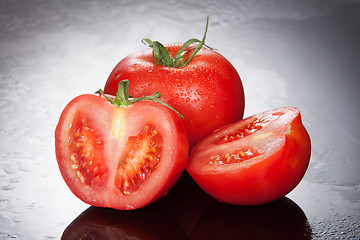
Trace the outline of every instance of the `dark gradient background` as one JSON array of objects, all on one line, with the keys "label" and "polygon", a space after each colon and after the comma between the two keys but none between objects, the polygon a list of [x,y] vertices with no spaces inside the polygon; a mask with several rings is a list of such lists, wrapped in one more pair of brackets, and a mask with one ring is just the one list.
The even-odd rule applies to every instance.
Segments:
[{"label": "dark gradient background", "polygon": [[[129,54],[148,48],[139,41],[145,37],[165,43],[183,42],[191,38],[201,38],[205,27],[206,16],[210,15],[210,24],[206,42],[231,61],[242,78],[246,96],[245,116],[282,106],[294,106],[299,108],[312,140],[312,155],[309,168],[302,182],[284,199],[272,205],[253,208],[236,207],[219,204],[201,193],[192,191],[196,186],[180,184],[163,199],[149,209],[128,214],[127,218],[137,222],[137,216],[149,223],[160,222],[151,229],[161,232],[163,220],[170,217],[181,230],[191,239],[210,239],[209,234],[216,240],[218,227],[220,232],[231,234],[227,238],[247,233],[237,226],[247,226],[255,235],[263,230],[276,239],[286,236],[290,239],[359,239],[360,233],[360,109],[360,1],[350,0],[287,1],[283,0],[213,0],[191,1],[171,0],[166,3],[158,0],[150,1],[114,1],[76,0],[72,1],[44,0],[0,0],[0,239],[59,239],[71,222],[87,209],[80,220],[92,221],[91,216],[99,214],[95,219],[121,219],[122,212],[90,208],[72,195],[59,174],[54,153],[54,130],[62,109],[74,97],[83,93],[91,93],[103,87],[108,75],[117,62]],[[162,220],[151,219],[153,207],[160,216],[167,214]],[[125,226],[121,220],[111,227],[120,231]],[[132,231],[143,231],[142,224],[132,224]],[[104,220],[100,229],[111,229]],[[244,223],[237,218],[237,214],[249,220]],[[293,215],[287,217],[288,207]],[[300,227],[289,232],[290,227]],[[170,206],[178,206],[179,212]]]}]

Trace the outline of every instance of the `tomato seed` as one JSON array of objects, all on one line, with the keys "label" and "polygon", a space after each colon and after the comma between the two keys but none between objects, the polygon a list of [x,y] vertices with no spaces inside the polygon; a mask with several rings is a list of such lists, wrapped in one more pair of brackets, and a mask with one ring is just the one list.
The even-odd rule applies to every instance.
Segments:
[{"label": "tomato seed", "polygon": [[137,191],[139,187],[143,184],[150,175],[156,168],[160,160],[161,147],[162,143],[162,139],[155,128],[149,125],[145,125],[142,131],[137,135],[129,138],[127,145],[125,149],[126,154],[119,160],[117,174],[115,178],[115,184],[119,189],[122,194],[126,195],[131,193]]},{"label": "tomato seed", "polygon": [[101,160],[103,148],[103,143],[102,139],[98,137],[93,129],[88,124],[85,118],[75,118],[75,119],[72,125],[72,129],[73,135],[70,134],[69,145],[71,153],[70,159],[71,161],[71,168],[76,171],[76,175],[80,182],[84,183],[89,185],[93,179],[103,173],[107,170],[103,164]]},{"label": "tomato seed", "polygon": [[273,113],[260,118],[256,118],[245,127],[237,130],[237,131],[231,134],[226,135],[221,139],[217,142],[217,144],[221,144],[234,141],[250,135],[260,130],[265,126],[272,122],[278,118],[283,114],[281,113]]},{"label": "tomato seed", "polygon": [[212,160],[209,161],[210,164],[230,164],[242,162],[251,158],[253,158],[262,154],[261,151],[259,151],[252,149],[243,150],[237,149],[237,151],[233,153],[229,153],[229,152],[222,156],[217,156]]}]

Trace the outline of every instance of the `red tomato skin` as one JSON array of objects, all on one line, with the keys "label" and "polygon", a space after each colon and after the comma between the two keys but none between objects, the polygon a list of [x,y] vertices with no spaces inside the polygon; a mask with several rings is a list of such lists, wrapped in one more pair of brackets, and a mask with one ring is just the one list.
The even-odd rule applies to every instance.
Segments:
[{"label": "red tomato skin", "polygon": [[[296,115],[292,121],[286,125],[279,127],[281,131],[277,135],[277,141],[281,142],[272,153],[262,158],[245,160],[245,162],[238,167],[228,168],[227,170],[205,169],[200,170],[198,166],[194,166],[194,162],[204,161],[205,155],[200,156],[198,152],[204,148],[209,147],[208,143],[202,145],[201,141],[193,150],[188,161],[187,170],[191,176],[205,192],[212,196],[218,201],[238,205],[260,205],[274,201],[286,195],[296,187],[303,177],[307,169],[309,163],[311,151],[311,142],[308,133],[302,123],[300,113],[297,109],[291,107],[291,111],[294,111]],[[230,126],[226,126],[212,135],[226,131]],[[211,140],[211,135],[202,141]],[[278,108],[273,111],[279,111]],[[287,129],[291,129],[290,133]]]},{"label": "red tomato skin", "polygon": [[123,144],[116,143],[116,145],[126,145],[126,137],[129,137],[129,129],[135,129],[149,123],[157,126],[162,130],[160,119],[168,121],[166,127],[171,130],[166,133],[162,133],[166,150],[164,151],[168,159],[161,159],[162,163],[157,168],[147,181],[139,190],[129,195],[122,195],[114,184],[114,177],[118,161],[114,156],[122,157],[121,152],[124,148],[117,149],[121,153],[115,152],[105,152],[101,161],[107,163],[108,171],[100,177],[96,178],[91,184],[91,186],[83,184],[76,176],[76,172],[71,169],[71,164],[68,144],[69,140],[70,128],[74,120],[75,112],[80,111],[85,112],[87,116],[94,116],[89,120],[95,124],[91,125],[104,141],[107,150],[112,149],[112,145],[119,140],[111,136],[111,121],[118,107],[111,105],[108,100],[98,95],[86,94],[77,97],[70,101],[61,114],[58,124],[55,130],[55,152],[60,172],[65,182],[74,195],[84,202],[93,206],[104,207],[126,210],[141,208],[155,201],[165,195],[173,186],[180,177],[185,168],[189,148],[187,136],[182,120],[175,112],[164,106],[158,103],[149,101],[144,101],[136,103],[128,107],[123,107],[124,117],[124,122],[130,125],[125,125],[125,139]]},{"label": "red tomato skin", "polygon": [[[129,94],[135,97],[152,94],[157,91],[161,93],[161,99],[181,113],[184,117],[184,122],[189,138],[190,146],[194,146],[197,142],[215,130],[225,125],[236,121],[242,119],[244,111],[244,92],[242,83],[239,74],[229,61],[220,54],[214,51],[203,47],[185,67],[175,68],[157,65],[152,55],[152,49],[150,49],[127,56],[117,64],[111,73],[106,83],[104,90],[105,93],[114,95],[117,90],[117,85],[119,81],[126,79],[130,80],[130,85]],[[172,57],[181,48],[182,44],[170,44],[165,46]],[[184,55],[185,61],[190,54],[191,51]]]},{"label": "red tomato skin", "polygon": [[[58,165],[61,174],[65,182],[74,195],[86,203],[95,206],[107,206],[107,201],[103,198],[102,194],[94,194],[94,189],[88,186],[84,186],[81,188],[76,188],[76,184],[80,182],[76,178],[74,171],[70,171],[71,166],[70,166],[68,161],[70,157],[68,143],[69,134],[71,126],[74,118],[68,117],[73,115],[77,108],[75,108],[79,101],[83,101],[92,106],[102,112],[98,114],[107,118],[111,118],[112,106],[106,103],[105,99],[100,100],[92,95],[86,95],[81,95],[75,98],[68,103],[62,112],[55,130],[55,152]],[[101,180],[104,181],[108,181],[108,174],[105,174]],[[89,192],[89,196],[85,196],[85,192]],[[102,188],[101,184],[98,188]],[[110,128],[110,125],[107,126]]]}]

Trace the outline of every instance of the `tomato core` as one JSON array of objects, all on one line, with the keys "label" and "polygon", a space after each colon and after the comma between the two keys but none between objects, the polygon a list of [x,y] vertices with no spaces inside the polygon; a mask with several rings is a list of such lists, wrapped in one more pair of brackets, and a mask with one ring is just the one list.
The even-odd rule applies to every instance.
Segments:
[{"label": "tomato core", "polygon": [[150,175],[157,167],[160,161],[162,146],[162,138],[154,126],[146,125],[138,135],[129,138],[125,149],[125,153],[119,161],[115,180],[115,184],[124,195],[128,195],[138,190],[139,187],[147,180]]},{"label": "tomato core", "polygon": [[70,158],[71,163],[72,161],[72,169],[75,171],[78,178],[81,182],[90,185],[93,179],[107,171],[107,168],[101,160],[103,154],[104,148],[103,140],[96,134],[94,130],[88,122],[85,117],[78,113],[79,116],[74,118],[70,131],[71,133],[69,139],[69,148],[71,153]]}]

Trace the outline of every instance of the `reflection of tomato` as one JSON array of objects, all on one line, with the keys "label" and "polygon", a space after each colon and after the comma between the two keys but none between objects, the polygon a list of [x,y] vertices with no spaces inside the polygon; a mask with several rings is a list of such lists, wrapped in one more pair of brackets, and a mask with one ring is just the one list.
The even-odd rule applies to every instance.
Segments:
[{"label": "reflection of tomato", "polygon": [[[161,97],[164,101],[177,110],[184,116],[184,123],[188,134],[190,145],[193,145],[213,131],[227,124],[238,120],[243,117],[244,105],[244,94],[241,80],[237,72],[230,62],[217,52],[203,47],[191,60],[187,65],[179,68],[163,66],[155,63],[151,49],[130,55],[119,62],[113,70],[109,77],[105,86],[104,92],[110,94],[114,95],[117,90],[117,85],[120,80],[127,79],[131,82],[129,92],[132,96],[138,97],[151,94],[156,91],[161,92]],[[164,45],[173,57],[182,46],[181,44]],[[185,53],[184,60],[185,61],[194,50],[190,50]]]},{"label": "reflection of tomato", "polygon": [[200,142],[192,151],[188,163],[187,170],[195,181],[209,194],[220,201],[240,205],[254,205],[263,204],[281,198],[291,191],[300,181],[305,173],[310,159],[311,144],[309,136],[302,123],[299,110],[295,108],[280,108],[255,115],[224,127],[217,131]]},{"label": "reflection of tomato", "polygon": [[238,206],[218,203],[208,209],[202,216],[196,226],[190,238],[192,240],[211,240],[234,239],[240,239],[253,240],[257,239],[276,240],[308,240],[312,239],[312,231],[310,227],[306,216],[300,207],[288,198],[283,198],[271,203],[259,206]]},{"label": "reflection of tomato", "polygon": [[72,192],[83,201],[95,206],[109,207],[121,209],[132,209],[144,206],[163,196],[176,182],[184,170],[188,153],[188,145],[185,128],[181,119],[175,112],[157,102],[151,101],[140,101],[126,107],[113,105],[104,97],[89,94],[79,96],[72,100],[64,109],[59,120],[55,134],[55,141],[57,161],[62,175]]},{"label": "reflection of tomato", "polygon": [[162,208],[166,209],[179,224],[184,230],[188,235],[190,235],[196,223],[203,213],[208,208],[216,202],[216,200],[204,192],[190,177],[185,171],[179,180],[169,193],[155,204],[159,204]]},{"label": "reflection of tomato", "polygon": [[64,231],[61,239],[65,240],[82,239],[96,239],[103,240],[128,239],[151,240],[169,240],[167,239],[182,240],[187,239],[187,236],[180,226],[177,225],[167,213],[160,208],[153,206],[148,206],[141,209],[130,211],[121,211],[113,209],[90,207],[75,219]]}]

